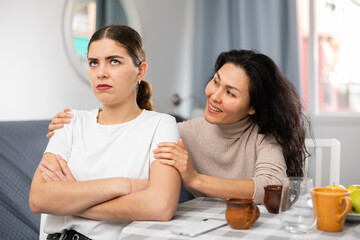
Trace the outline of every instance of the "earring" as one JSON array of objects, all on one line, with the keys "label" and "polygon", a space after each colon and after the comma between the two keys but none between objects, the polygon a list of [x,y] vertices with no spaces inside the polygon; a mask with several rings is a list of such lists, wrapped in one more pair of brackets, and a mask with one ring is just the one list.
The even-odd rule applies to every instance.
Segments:
[{"label": "earring", "polygon": [[139,86],[141,83],[141,78],[138,82]]}]

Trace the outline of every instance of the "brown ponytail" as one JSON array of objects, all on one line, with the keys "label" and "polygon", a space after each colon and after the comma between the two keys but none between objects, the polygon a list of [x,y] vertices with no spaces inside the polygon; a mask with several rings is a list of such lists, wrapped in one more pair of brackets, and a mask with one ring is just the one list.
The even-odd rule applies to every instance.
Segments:
[{"label": "brown ponytail", "polygon": [[140,109],[150,110],[150,111],[154,110],[151,98],[152,94],[152,89],[150,84],[144,80],[142,80],[138,85],[137,98],[136,100],[138,105]]}]

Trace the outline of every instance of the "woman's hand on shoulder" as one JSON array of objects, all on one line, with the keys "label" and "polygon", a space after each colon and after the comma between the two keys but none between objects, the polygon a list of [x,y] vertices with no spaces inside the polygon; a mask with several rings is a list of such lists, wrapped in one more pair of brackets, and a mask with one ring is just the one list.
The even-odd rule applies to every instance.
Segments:
[{"label": "woman's hand on shoulder", "polygon": [[193,167],[187,151],[181,138],[177,143],[171,142],[163,142],[158,144],[158,148],[153,151],[155,159],[159,160],[163,164],[175,167],[180,174],[183,182],[186,186],[191,186],[191,182],[193,182],[198,174]]},{"label": "woman's hand on shoulder", "polygon": [[54,134],[54,130],[58,129],[63,128],[64,124],[69,124],[73,116],[73,114],[69,113],[71,109],[65,108],[63,112],[59,112],[55,117],[53,117],[51,122],[49,125],[48,129],[49,131],[47,135],[46,136],[49,140]]}]

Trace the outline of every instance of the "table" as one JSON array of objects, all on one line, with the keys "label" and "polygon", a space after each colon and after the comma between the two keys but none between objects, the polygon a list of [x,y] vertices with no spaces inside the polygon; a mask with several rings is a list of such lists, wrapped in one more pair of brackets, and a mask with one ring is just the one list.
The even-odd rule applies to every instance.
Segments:
[{"label": "table", "polygon": [[173,219],[167,222],[147,221],[137,221],[133,222],[124,228],[122,234],[121,239],[126,240],[171,239],[202,239],[206,240],[219,239],[249,239],[264,240],[307,239],[317,239],[332,240],[345,239],[347,240],[360,239],[360,222],[356,221],[346,221],[343,232],[333,233],[325,232],[317,230],[316,227],[306,234],[294,234],[286,232],[281,229],[279,215],[269,213],[263,205],[258,205],[261,213],[259,218],[249,230],[235,230],[227,225],[195,237],[189,237],[171,234],[170,229],[186,225],[192,222],[200,221],[205,218],[225,219],[226,202],[220,199],[212,198],[205,198],[201,197],[179,204],[178,208]]}]

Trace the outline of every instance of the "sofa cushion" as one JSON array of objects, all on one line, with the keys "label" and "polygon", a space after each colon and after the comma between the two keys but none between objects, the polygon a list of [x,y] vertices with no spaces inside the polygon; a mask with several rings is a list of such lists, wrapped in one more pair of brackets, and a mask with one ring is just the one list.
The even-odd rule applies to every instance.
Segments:
[{"label": "sofa cushion", "polygon": [[0,216],[1,222],[0,233],[1,239],[38,239],[40,220],[40,214],[34,214],[30,211],[28,202],[29,196],[29,191],[33,175],[37,166],[41,159],[47,144],[46,134],[48,131],[48,125],[51,120],[43,120],[39,121],[22,121],[0,122],[0,183]]}]

